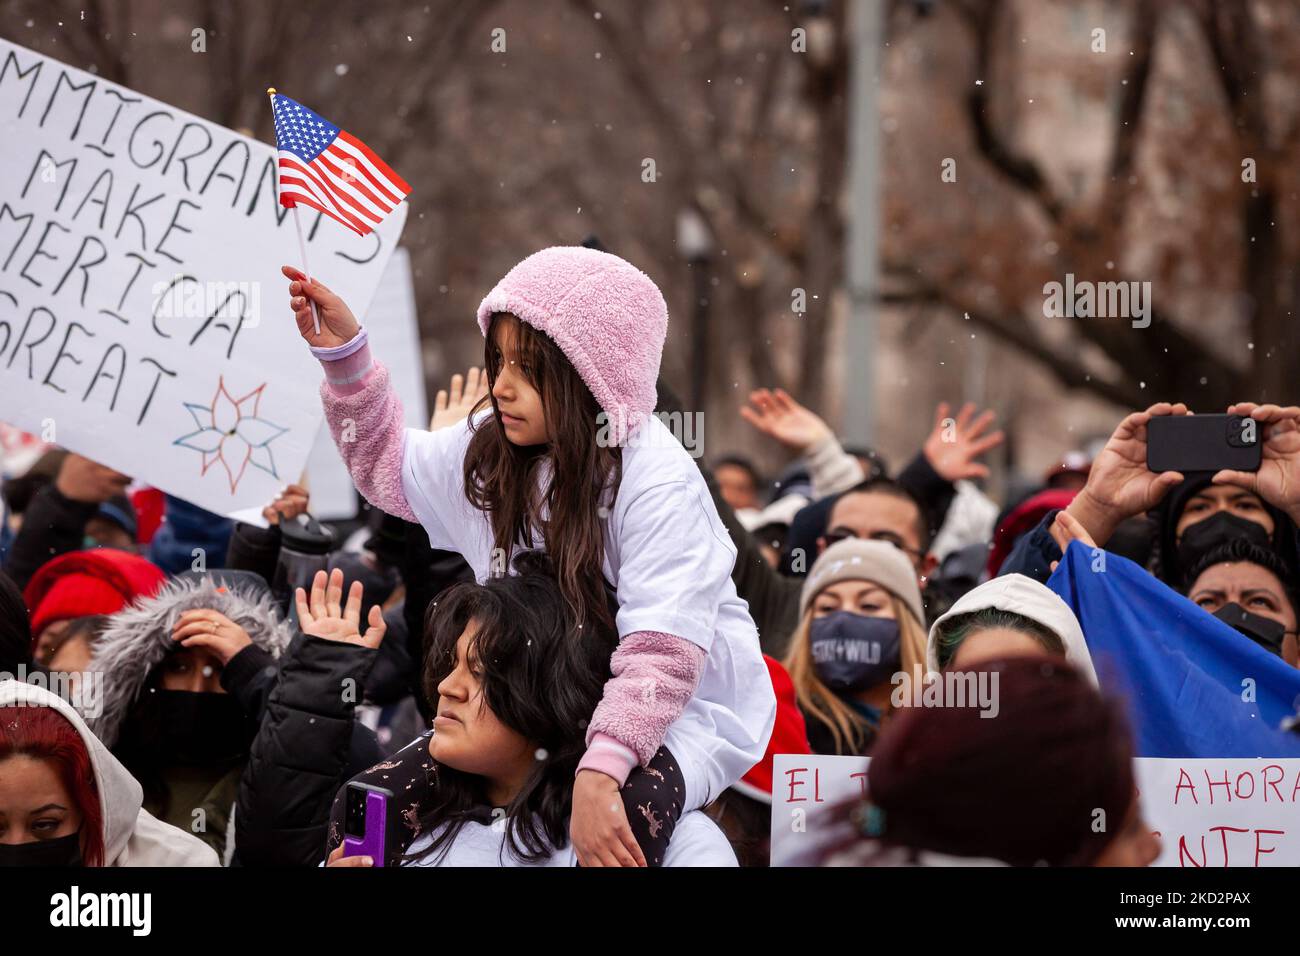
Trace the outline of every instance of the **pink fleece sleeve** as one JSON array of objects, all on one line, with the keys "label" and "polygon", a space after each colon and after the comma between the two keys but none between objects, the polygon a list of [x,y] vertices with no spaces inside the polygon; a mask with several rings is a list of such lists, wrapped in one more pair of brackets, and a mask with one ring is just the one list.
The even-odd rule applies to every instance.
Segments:
[{"label": "pink fleece sleeve", "polygon": [[639,631],[627,635],[620,643],[611,660],[612,677],[606,684],[587,733],[587,750],[579,764],[579,770],[594,769],[613,777],[621,787],[634,766],[647,764],[662,744],[668,728],[682,712],[698,685],[707,655],[698,645],[672,634],[650,631]]},{"label": "pink fleece sleeve", "polygon": [[321,397],[332,437],[356,487],[370,503],[384,512],[414,523],[419,523],[406,497],[402,482],[405,430],[402,407],[383,364],[372,361],[368,346],[363,342],[359,348],[342,358],[331,360],[320,353],[326,350],[314,350],[326,371],[326,380],[321,387]]}]

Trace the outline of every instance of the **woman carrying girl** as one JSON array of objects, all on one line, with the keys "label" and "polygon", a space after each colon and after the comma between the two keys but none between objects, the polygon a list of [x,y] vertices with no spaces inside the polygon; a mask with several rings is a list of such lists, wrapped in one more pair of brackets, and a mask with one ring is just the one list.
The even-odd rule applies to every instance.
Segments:
[{"label": "woman carrying girl", "polygon": [[[570,828],[573,847],[582,865],[640,865],[664,855],[677,816],[709,802],[762,758],[776,708],[753,621],[730,580],[736,553],[693,459],[652,411],[668,316],[663,297],[650,278],[616,256],[586,248],[550,247],[529,257],[513,268],[479,305],[478,321],[485,338],[490,393],[466,422],[433,433],[404,428],[400,406],[383,366],[370,357],[366,333],[340,298],[292,267],[285,267],[299,330],[326,370],[322,396],[331,432],[358,488],[375,507],[423,525],[433,547],[458,551],[480,581],[506,572],[517,549],[544,548],[551,556],[576,633],[603,625],[619,634],[609,679],[586,729],[586,745],[573,785]],[[320,333],[313,332],[312,303],[320,314]],[[612,589],[617,609],[611,614],[606,589]]]},{"label": "woman carrying girl", "polygon": [[[610,672],[610,658],[618,643],[615,631],[596,624],[575,641],[573,623],[545,552],[521,552],[514,561],[515,574],[491,578],[484,585],[458,583],[441,596],[430,616],[424,672],[425,692],[437,706],[433,732],[420,739],[418,758],[432,773],[432,783],[411,815],[418,834],[406,855],[389,853],[389,864],[428,866],[573,866],[576,856],[568,837],[573,776],[586,748],[581,724],[595,707]],[[736,866],[736,858],[721,831],[701,811],[683,813],[666,853],[647,862],[664,866]],[[411,793],[383,775],[392,770],[389,760],[358,778],[390,789],[404,806]],[[328,843],[330,866],[368,866],[376,862],[366,857],[343,857],[337,826]],[[666,785],[654,780],[651,792]]]}]

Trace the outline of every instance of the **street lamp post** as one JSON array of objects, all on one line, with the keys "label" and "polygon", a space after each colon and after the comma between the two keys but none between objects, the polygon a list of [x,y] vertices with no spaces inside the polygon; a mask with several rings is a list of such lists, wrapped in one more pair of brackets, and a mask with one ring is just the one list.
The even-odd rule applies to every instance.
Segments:
[{"label": "street lamp post", "polygon": [[711,298],[711,285],[709,270],[713,249],[713,238],[707,223],[699,211],[692,207],[685,207],[679,213],[677,219],[677,247],[691,268],[692,278],[693,302],[690,338],[691,342],[689,399],[691,411],[702,412],[706,396],[709,358],[708,320]]}]

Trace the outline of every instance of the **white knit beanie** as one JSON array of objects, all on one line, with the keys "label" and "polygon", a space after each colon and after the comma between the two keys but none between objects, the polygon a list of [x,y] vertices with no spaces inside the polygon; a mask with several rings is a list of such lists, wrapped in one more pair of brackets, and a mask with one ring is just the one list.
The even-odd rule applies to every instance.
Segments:
[{"label": "white knit beanie", "polygon": [[915,570],[904,553],[893,544],[867,539],[849,538],[836,543],[825,550],[814,563],[804,583],[800,603],[800,617],[804,615],[815,596],[828,585],[841,581],[852,580],[868,581],[885,589],[898,598],[910,609],[919,625],[924,623],[923,607]]}]

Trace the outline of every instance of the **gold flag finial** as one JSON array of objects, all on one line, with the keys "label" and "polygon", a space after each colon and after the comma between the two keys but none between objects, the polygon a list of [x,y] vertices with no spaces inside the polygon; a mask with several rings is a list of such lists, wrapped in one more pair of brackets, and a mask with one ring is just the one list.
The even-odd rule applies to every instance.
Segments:
[{"label": "gold flag finial", "polygon": [[277,90],[273,87],[269,87],[266,92],[268,96],[276,95]]}]

